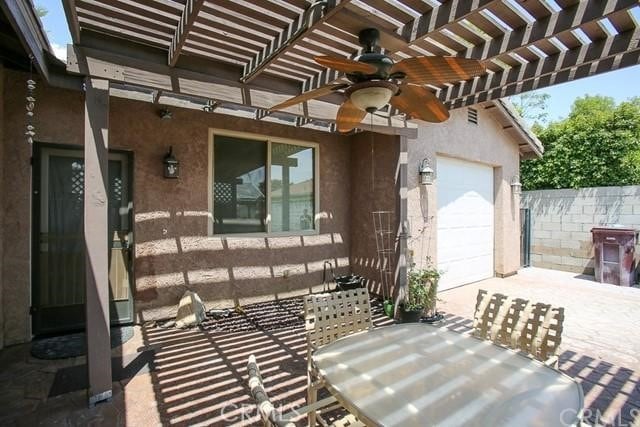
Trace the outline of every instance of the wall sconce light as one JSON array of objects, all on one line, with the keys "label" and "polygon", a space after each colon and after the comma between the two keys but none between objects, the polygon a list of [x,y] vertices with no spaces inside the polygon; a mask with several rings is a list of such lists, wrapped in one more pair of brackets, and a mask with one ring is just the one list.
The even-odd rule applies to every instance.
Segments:
[{"label": "wall sconce light", "polygon": [[423,185],[429,185],[433,184],[433,179],[434,181],[435,174],[434,170],[430,166],[430,159],[426,158],[422,160],[419,168],[420,184]]},{"label": "wall sconce light", "polygon": [[168,120],[172,119],[173,115],[173,113],[167,108],[162,108],[158,113],[158,114],[162,120]]},{"label": "wall sconce light", "polygon": [[165,156],[163,160],[164,172],[164,178],[179,178],[179,162],[174,156],[172,152],[172,147],[170,147],[168,152]]},{"label": "wall sconce light", "polygon": [[519,175],[514,175],[511,180],[512,194],[515,195],[520,195],[522,192],[522,185],[520,181]]}]

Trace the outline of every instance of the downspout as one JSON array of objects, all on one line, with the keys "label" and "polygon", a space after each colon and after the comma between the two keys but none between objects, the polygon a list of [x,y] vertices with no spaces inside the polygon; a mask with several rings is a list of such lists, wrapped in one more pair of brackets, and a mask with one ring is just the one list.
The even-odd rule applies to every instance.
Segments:
[{"label": "downspout", "polygon": [[307,31],[310,26],[309,17],[314,10],[318,7],[327,5],[327,0],[318,0],[303,12],[302,19],[303,23],[301,27],[292,34],[285,43],[280,46],[263,59],[260,65],[250,72],[240,78],[241,83],[246,83],[251,80],[269,64],[271,60],[294,43]]}]

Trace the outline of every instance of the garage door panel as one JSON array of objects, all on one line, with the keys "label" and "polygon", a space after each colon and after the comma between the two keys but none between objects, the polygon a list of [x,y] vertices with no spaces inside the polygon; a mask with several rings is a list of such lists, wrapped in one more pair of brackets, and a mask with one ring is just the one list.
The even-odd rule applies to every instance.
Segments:
[{"label": "garage door panel", "polygon": [[490,213],[477,213],[473,212],[465,215],[459,214],[453,214],[444,212],[438,216],[438,229],[444,230],[445,229],[454,231],[455,230],[462,230],[480,228],[484,228],[493,229],[493,215]]},{"label": "garage door panel", "polygon": [[463,284],[470,283],[488,278],[484,268],[489,262],[493,262],[493,256],[487,256],[483,257],[478,257],[465,260],[465,268],[460,268],[460,262],[456,261],[445,263],[442,266],[439,262],[439,269],[444,272],[443,279],[443,286],[439,286],[440,291]]},{"label": "garage door panel", "polygon": [[437,167],[437,197],[438,201],[437,240],[437,248],[438,268],[444,272],[440,285],[441,290],[491,277],[494,273],[494,214],[493,191],[493,171],[491,167],[471,162],[443,157],[439,157]]}]

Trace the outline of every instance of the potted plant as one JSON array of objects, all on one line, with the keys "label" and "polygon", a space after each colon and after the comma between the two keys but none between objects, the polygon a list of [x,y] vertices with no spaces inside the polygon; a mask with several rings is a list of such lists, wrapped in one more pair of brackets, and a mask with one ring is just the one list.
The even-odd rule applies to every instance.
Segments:
[{"label": "potted plant", "polygon": [[386,316],[392,318],[394,315],[394,304],[393,300],[389,299],[385,299],[383,302],[383,310]]},{"label": "potted plant", "polygon": [[443,316],[437,312],[436,306],[437,304],[437,297],[438,283],[442,273],[438,270],[432,267],[429,267],[424,269],[414,271],[415,276],[414,280],[421,282],[425,288],[423,296],[424,315],[421,320],[427,323],[433,323],[442,320]]},{"label": "potted plant", "polygon": [[442,316],[438,314],[436,310],[438,282],[441,276],[441,272],[432,267],[422,269],[411,269],[408,275],[408,294],[403,308],[400,312],[402,322],[416,322],[421,320],[430,323],[441,320]]},{"label": "potted plant", "polygon": [[400,315],[400,321],[403,323],[411,323],[419,321],[425,308],[424,304],[426,291],[424,284],[419,280],[419,276],[413,270],[409,273],[408,282],[408,292],[402,305],[401,306],[399,311]]}]

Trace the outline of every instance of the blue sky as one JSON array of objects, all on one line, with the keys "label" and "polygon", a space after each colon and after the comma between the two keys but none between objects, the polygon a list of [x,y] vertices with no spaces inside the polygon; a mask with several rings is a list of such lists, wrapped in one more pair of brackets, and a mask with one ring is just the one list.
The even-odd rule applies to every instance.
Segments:
[{"label": "blue sky", "polygon": [[[613,97],[618,103],[634,96],[640,96],[640,65],[631,67],[594,76],[536,91],[550,94],[548,113],[550,120],[556,120],[567,116],[574,100],[587,94],[592,95],[604,95]],[[63,9],[60,0],[37,0],[35,5],[42,6],[48,10],[48,14],[42,20],[53,48],[57,56],[66,58],[66,44],[70,43],[70,37]]]}]

